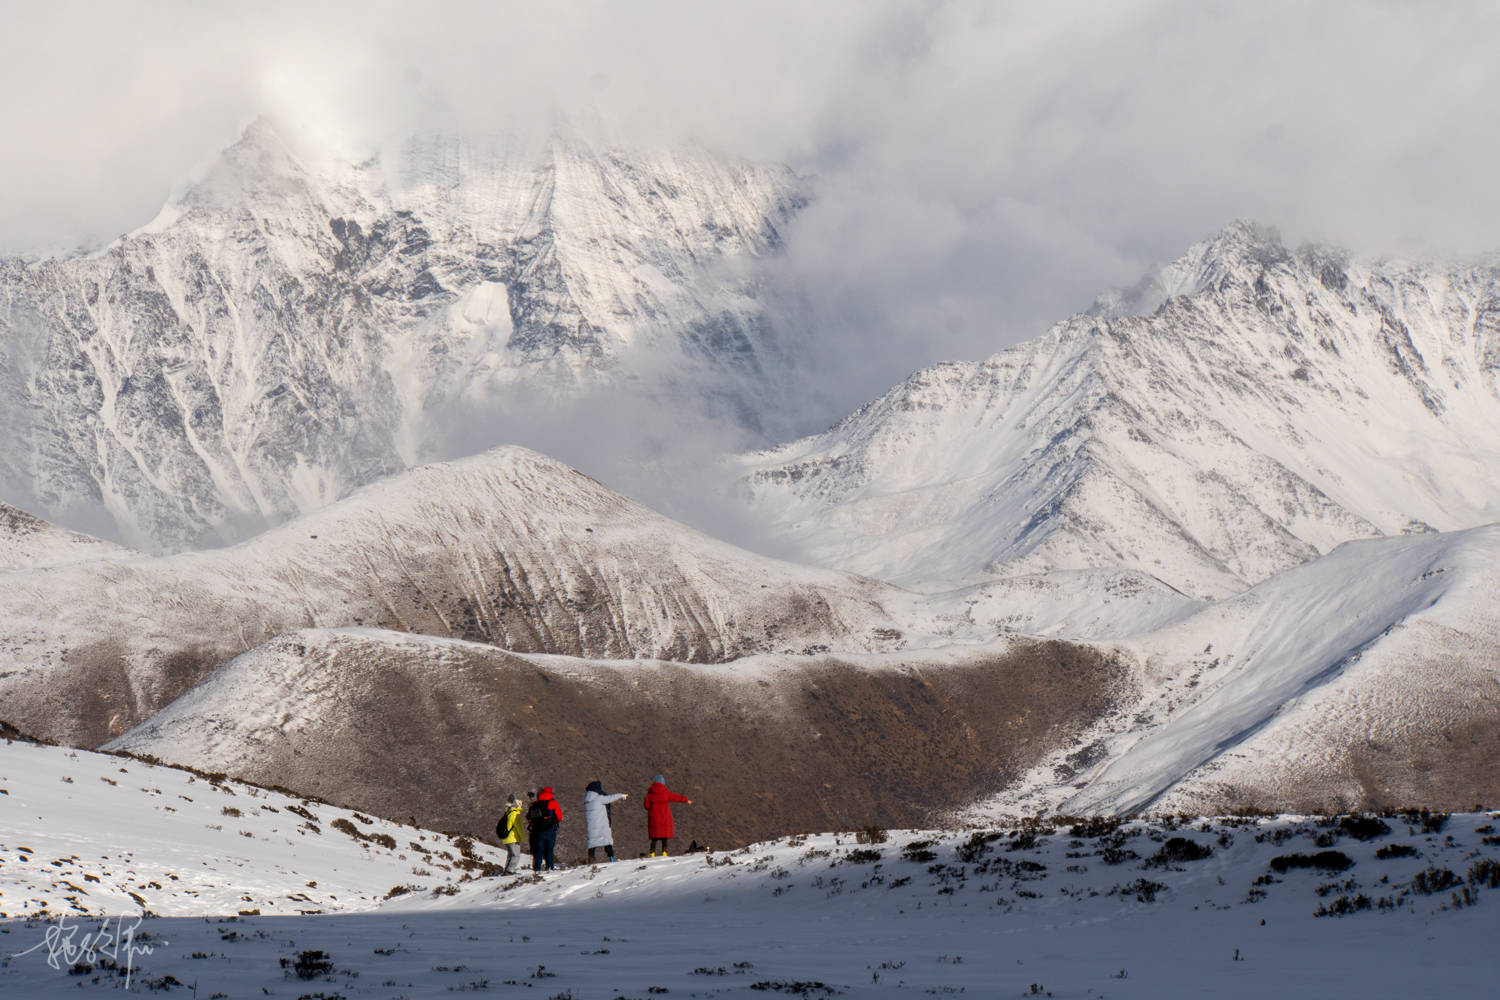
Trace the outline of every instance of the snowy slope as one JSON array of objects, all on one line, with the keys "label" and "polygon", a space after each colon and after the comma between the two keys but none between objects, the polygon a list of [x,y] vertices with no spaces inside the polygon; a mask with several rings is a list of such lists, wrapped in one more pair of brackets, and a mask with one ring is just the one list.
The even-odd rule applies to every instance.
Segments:
[{"label": "snowy slope", "polygon": [[421,467],[233,548],[157,558],[108,558],[7,574],[0,592],[0,692],[6,719],[29,731],[90,746],[119,735],[189,689],[228,658],[280,633],[303,627],[369,626],[478,640],[517,650],[609,657],[655,656],[688,661],[721,661],[761,651],[896,649],[902,642],[911,596],[874,581],[762,558],[686,528],[614,493],[583,474],[523,448],[501,448],[464,461]]},{"label": "snowy slope", "polygon": [[467,863],[503,862],[504,852],[481,844],[469,847],[469,857],[450,837],[232,781],[126,758],[10,740],[0,743],[0,781],[5,807],[0,812],[0,916],[83,914],[231,915],[245,911],[287,914],[368,910],[394,887],[424,878],[462,878]]},{"label": "snowy slope", "polygon": [[1290,251],[1271,232],[1240,222],[1189,253],[1160,282],[1164,300],[1148,315],[1130,315],[1128,306],[1152,307],[1161,296],[1152,291],[1061,323],[1044,336],[978,363],[949,363],[923,371],[821,435],[743,458],[753,503],[777,520],[814,562],[935,589],[998,575],[1092,567],[1121,567],[1150,574],[1195,597],[1224,597],[1354,538],[1413,531],[1461,529],[1500,517],[1500,271],[1492,262],[1449,266],[1357,259],[1320,246]]},{"label": "snowy slope", "polygon": [[[628,852],[646,848],[640,796],[658,771],[696,802],[682,818],[692,836],[725,846],[833,824],[922,825],[999,790],[1050,749],[1066,744],[1118,703],[1122,664],[1086,646],[1013,637],[991,645],[859,655],[759,655],[716,665],[517,654],[463,641],[358,629],[289,632],[228,662],[208,679],[109,746],[300,790],[387,817],[415,816],[421,825],[483,834],[490,828],[475,805],[493,806],[521,789],[554,786],[569,818],[592,779],[637,798],[615,808],[617,845]],[[558,845],[566,858],[583,853],[582,824],[565,821]]]},{"label": "snowy slope", "polygon": [[[672,759],[757,760],[746,789],[807,780],[809,769],[834,768],[856,799],[871,780],[888,793],[898,785],[870,760],[900,760],[900,781],[932,785],[934,767],[957,783],[918,808],[952,808],[982,799],[982,812],[1132,811],[1178,791],[1196,809],[1489,803],[1500,793],[1487,776],[1495,709],[1497,527],[1364,541],[1278,575],[1237,598],[1206,606],[1134,572],[1097,570],[1019,578],[924,597],[861,578],[770,561],[681,528],[561,465],[522,449],[502,449],[463,462],[423,468],[230,550],[164,558],[105,559],[8,573],[0,597],[7,664],[0,686],[11,722],[83,745],[98,745],[150,720],[130,744],[165,757],[336,796],[340,783],[360,790],[352,804],[389,811],[393,793],[382,764],[388,725],[423,734],[403,781],[428,822],[455,827],[461,819],[445,810],[459,788],[489,797],[549,780],[525,768],[559,756],[551,715],[569,718],[567,768],[595,768],[597,746],[646,775],[661,769],[661,732],[673,731]],[[1068,640],[1053,647],[1080,661],[1125,664],[1124,688],[1038,663],[997,668],[1031,633]],[[959,656],[967,678],[942,701],[871,678],[892,664],[917,674]],[[790,655],[789,671],[836,673],[838,697],[807,700],[828,678],[774,685],[749,700],[726,692],[763,679],[755,653]],[[954,729],[928,710],[951,703],[997,734],[940,750]],[[492,741],[507,767],[458,767],[434,783],[441,761]],[[773,762],[756,752],[766,697],[789,735]],[[662,663],[627,681],[637,658],[725,664],[723,679]],[[805,737],[833,727],[851,737],[835,761]],[[514,653],[580,656],[550,666]],[[222,663],[254,648],[195,691]]]},{"label": "snowy slope", "polygon": [[102,540],[60,528],[10,505],[0,502],[0,572],[73,562],[102,557],[121,557],[128,554],[128,550]]},{"label": "snowy slope", "polygon": [[[108,926],[143,948],[128,955],[135,990],[191,989],[202,995],[438,996],[530,990],[551,997],[992,995],[1150,997],[1207,993],[1229,997],[1365,995],[1485,995],[1494,974],[1488,946],[1500,925],[1500,844],[1494,835],[1498,814],[1412,815],[1351,823],[1293,818],[988,830],[878,832],[876,843],[860,844],[849,833],[778,839],[737,851],[571,869],[542,877],[472,879],[406,846],[404,862],[328,828],[313,836],[283,798],[233,785],[236,794],[128,761],[45,748],[14,757],[15,745],[0,748],[8,791],[51,816],[77,822],[86,779],[130,814],[115,838],[31,840],[44,831],[0,812],[0,889],[31,913],[39,902],[64,915],[72,904],[129,917]],[[11,919],[0,924],[0,983],[8,996],[117,990],[124,985],[126,956],[103,947],[49,956],[47,932],[80,948],[101,923],[72,915],[57,923]],[[425,831],[397,827],[391,834],[457,859],[457,847]],[[237,916],[246,896],[278,912],[343,907],[320,916]],[[137,890],[162,917],[135,923]],[[392,877],[412,890],[381,902],[379,887]],[[245,892],[223,889],[224,871],[243,883]],[[243,809],[242,818],[218,814],[225,801]],[[1298,860],[1320,860],[1324,868],[1286,867]]]},{"label": "snowy slope", "polygon": [[952,635],[986,636],[1011,632],[1084,641],[1113,639],[1148,632],[1188,616],[1205,606],[1151,576],[1134,571],[1111,569],[1087,569],[1005,577],[953,591],[929,594],[925,603],[937,616],[937,623],[951,623]]},{"label": "snowy slope", "polygon": [[[446,802],[500,797],[507,787],[552,782],[575,789],[603,773],[627,786],[669,762],[707,800],[703,830],[739,842],[831,820],[918,824],[952,812],[973,817],[1300,808],[1311,811],[1425,805],[1451,809],[1500,801],[1493,763],[1500,740],[1500,526],[1354,542],[1226,601],[1207,606],[1167,603],[1154,630],[1089,642],[1038,642],[989,619],[1004,640],[947,645],[919,633],[888,636],[901,650],[875,655],[761,656],[710,666],[511,655],[471,644],[369,631],[300,631],[257,647],[114,744],[262,781],[302,787],[390,815],[393,799],[417,802],[423,823],[451,828],[461,818],[442,811]],[[376,765],[384,745],[368,725],[377,718],[408,732],[410,775],[393,784]],[[1084,599],[1103,590],[1085,576],[1068,609],[1080,621],[1108,622],[1114,612]],[[973,623],[1010,604],[982,589],[964,600]],[[1031,581],[1040,610],[1067,606],[1050,588]],[[809,782],[823,790],[787,801],[782,790]],[[466,758],[434,782],[438,762]]]},{"label": "snowy slope", "polygon": [[1070,750],[1046,761],[1015,789],[986,806],[999,813],[1054,808],[1066,814],[1127,813],[1147,808],[1369,808],[1409,804],[1472,803],[1500,798],[1493,767],[1500,740],[1500,525],[1447,534],[1429,534],[1346,543],[1328,556],[1283,573],[1233,599],[1209,607],[1185,620],[1123,644],[1138,664],[1137,695]]},{"label": "snowy slope", "polygon": [[754,417],[773,414],[780,352],[754,294],[753,262],[781,246],[779,229],[803,203],[801,182],[787,170],[690,152],[644,153],[596,147],[562,133],[543,141],[419,136],[385,159],[355,163],[294,141],[262,118],[154,222],[95,253],[47,260],[0,259],[0,425],[13,431],[0,448],[0,490],[39,498],[39,514],[58,521],[102,510],[132,542],[157,551],[245,537],[267,523],[324,506],[358,486],[433,456],[434,438],[466,413],[483,415],[524,385],[529,406],[600,383],[657,384],[663,371],[687,400],[723,397],[727,409]]}]

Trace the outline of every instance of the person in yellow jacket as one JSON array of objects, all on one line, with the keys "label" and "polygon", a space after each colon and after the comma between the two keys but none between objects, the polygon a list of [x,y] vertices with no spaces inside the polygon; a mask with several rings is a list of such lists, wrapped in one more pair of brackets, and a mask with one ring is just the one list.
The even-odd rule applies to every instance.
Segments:
[{"label": "person in yellow jacket", "polygon": [[507,800],[507,810],[497,827],[497,833],[500,837],[501,845],[506,849],[507,857],[504,869],[504,874],[515,874],[522,853],[520,842],[524,832],[523,809],[516,794],[511,794]]}]

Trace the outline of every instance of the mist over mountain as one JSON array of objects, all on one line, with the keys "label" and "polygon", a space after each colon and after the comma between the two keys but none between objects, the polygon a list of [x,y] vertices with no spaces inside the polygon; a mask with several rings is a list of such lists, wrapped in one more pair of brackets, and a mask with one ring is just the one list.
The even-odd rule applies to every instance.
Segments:
[{"label": "mist over mountain", "polygon": [[[1491,678],[1460,651],[1490,657],[1496,640],[1483,565],[1493,534],[1462,534],[1500,517],[1500,264],[1368,258],[1326,246],[1287,247],[1273,229],[1240,221],[1034,339],[989,358],[927,368],[820,434],[750,453],[744,444],[785,436],[821,404],[800,398],[841,368],[824,343],[800,341],[777,270],[793,265],[783,233],[816,204],[816,187],[787,168],[692,150],[646,152],[599,146],[562,127],[532,139],[419,134],[384,158],[350,159],[263,119],[148,225],[93,254],[0,262],[1,414],[17,431],[0,451],[9,495],[65,524],[95,524],[154,553],[247,537],[224,550],[146,556],[5,508],[7,722],[92,746],[125,733],[155,754],[287,784],[333,775],[369,810],[396,811],[358,761],[335,773],[329,743],[295,747],[273,767],[249,747],[286,746],[286,721],[266,707],[236,718],[236,706],[292,704],[310,683],[317,697],[286,718],[326,714],[327,671],[371,694],[348,724],[365,734],[394,717],[384,663],[433,695],[420,726],[437,725],[451,660],[474,668],[463,718],[521,697],[504,677],[530,663],[554,671],[565,713],[580,710],[578,686],[616,660],[720,664],[726,679],[757,673],[756,656],[780,656],[795,697],[836,703],[837,724],[887,747],[918,742],[928,714],[883,715],[861,671],[892,668],[915,677],[964,648],[964,662],[1007,665],[982,682],[985,725],[1013,731],[1041,706],[995,693],[1027,687],[1057,721],[991,782],[972,781],[942,808],[1136,810],[1161,799],[1207,808],[1293,801],[1315,808],[1379,803],[1411,785],[1415,754],[1453,802],[1490,791],[1474,770],[1489,712],[1453,708],[1454,687],[1484,691]],[[753,531],[810,568],[757,556],[660,515],[550,457],[492,443],[511,435],[602,464],[666,510]],[[1403,695],[1365,728],[1391,733],[1397,752],[1358,742],[1355,724],[1289,737],[1314,690],[1325,717],[1347,719],[1393,683],[1377,665],[1404,661]],[[447,744],[426,741],[406,787],[434,822],[455,823],[453,784],[428,777]],[[827,656],[869,656],[838,695],[816,680]],[[976,775],[995,748],[973,731],[959,740]],[[1354,598],[1291,607],[1359,581]],[[1225,752],[1240,741],[1279,748],[1263,757]],[[1419,605],[1428,593],[1449,618],[1435,626]],[[1405,644],[1379,640],[1392,629],[1432,638]],[[737,476],[739,508],[714,490]],[[1352,538],[1388,548],[1345,551]]]},{"label": "mist over mountain", "polygon": [[12,498],[47,517],[159,551],[232,541],[423,460],[469,452],[527,435],[580,440],[579,452],[603,455],[613,443],[638,456],[643,445],[599,426],[664,409],[743,440],[776,423],[790,362],[755,294],[755,261],[781,247],[780,229],[805,201],[804,184],[787,169],[693,152],[632,153],[594,146],[559,128],[542,139],[417,136],[386,161],[351,162],[297,141],[262,118],[210,170],[148,225],[96,253],[38,260],[0,259],[0,420],[14,430],[0,450],[0,483]]},{"label": "mist over mountain", "polygon": [[[559,997],[632,995],[1419,996],[1493,993],[1500,841],[1500,135],[1496,3],[899,0],[322,2],[8,5],[0,24],[0,791],[0,980],[16,995],[186,988],[195,996],[441,994],[526,986]],[[559,828],[524,807],[554,792]]]},{"label": "mist over mountain", "polygon": [[1020,573],[1112,565],[1139,570],[1199,598],[1225,597],[1353,538],[1472,527],[1500,519],[1500,267],[1493,259],[1451,264],[1362,258],[1328,247],[1286,248],[1272,229],[1238,222],[1125,293],[1114,293],[1041,337],[980,362],[955,362],[924,370],[823,433],[744,458],[745,484],[754,501],[815,561],[910,585],[929,587]]}]

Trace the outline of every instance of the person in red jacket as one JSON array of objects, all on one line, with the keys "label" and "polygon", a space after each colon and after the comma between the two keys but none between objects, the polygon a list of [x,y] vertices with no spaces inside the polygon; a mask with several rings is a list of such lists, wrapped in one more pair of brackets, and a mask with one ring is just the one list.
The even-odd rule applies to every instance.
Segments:
[{"label": "person in red jacket", "polygon": [[528,810],[526,817],[527,826],[535,839],[536,847],[533,853],[533,871],[554,870],[555,866],[554,853],[559,825],[562,819],[562,810],[553,793],[551,786],[542,789]]},{"label": "person in red jacket", "polygon": [[661,844],[661,855],[666,858],[668,841],[674,837],[674,825],[670,804],[674,802],[692,804],[692,800],[679,794],[672,792],[666,787],[663,775],[658,774],[644,797],[643,805],[648,814],[648,836],[650,840],[650,856],[655,858],[657,842]]}]

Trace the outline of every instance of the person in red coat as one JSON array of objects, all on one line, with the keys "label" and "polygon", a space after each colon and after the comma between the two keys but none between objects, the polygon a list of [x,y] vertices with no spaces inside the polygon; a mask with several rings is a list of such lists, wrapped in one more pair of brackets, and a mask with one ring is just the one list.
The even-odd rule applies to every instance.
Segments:
[{"label": "person in red coat", "polygon": [[668,789],[663,776],[658,774],[644,797],[643,805],[648,814],[648,836],[650,840],[650,856],[655,858],[658,841],[661,846],[661,855],[666,858],[668,841],[674,837],[674,827],[671,806],[673,802],[692,804],[692,800]]}]

